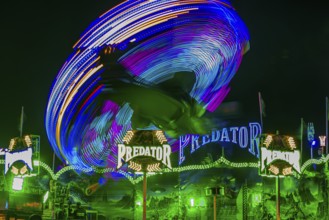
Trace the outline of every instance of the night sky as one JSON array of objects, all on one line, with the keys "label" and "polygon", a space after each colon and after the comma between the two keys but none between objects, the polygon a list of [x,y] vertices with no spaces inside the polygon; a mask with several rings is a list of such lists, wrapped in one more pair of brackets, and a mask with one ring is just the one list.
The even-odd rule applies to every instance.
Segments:
[{"label": "night sky", "polygon": [[[325,134],[325,97],[329,95],[329,14],[324,0],[312,2],[273,0],[269,1],[243,0],[233,0],[232,3],[250,31],[250,49],[244,57],[240,68],[231,82],[231,91],[224,101],[236,101],[242,104],[244,116],[253,121],[259,121],[258,92],[261,92],[266,106],[266,116],[264,120],[264,132],[274,132],[278,130],[283,134],[297,134],[302,116],[306,122],[314,122],[316,134]],[[72,51],[72,47],[92,21],[120,1],[106,0],[89,1],[85,0],[53,1],[36,0],[30,1],[21,0],[0,2],[1,45],[1,66],[0,95],[1,99],[0,118],[0,148],[8,148],[9,140],[13,137],[19,136],[19,122],[22,105],[26,114],[23,133],[32,134],[39,134],[41,138],[41,156],[43,160],[50,161],[52,156],[52,151],[47,138],[44,121],[47,99],[53,82],[59,70]]]}]

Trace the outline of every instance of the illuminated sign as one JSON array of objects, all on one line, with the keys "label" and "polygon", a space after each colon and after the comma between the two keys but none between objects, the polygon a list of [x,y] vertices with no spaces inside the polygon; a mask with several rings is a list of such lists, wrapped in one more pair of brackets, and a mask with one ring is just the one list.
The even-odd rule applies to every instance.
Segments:
[{"label": "illuminated sign", "polygon": [[191,144],[191,154],[200,148],[210,143],[218,143],[223,142],[237,144],[241,148],[247,148],[250,153],[258,158],[259,156],[259,140],[261,133],[261,127],[259,123],[249,123],[249,126],[233,127],[223,128],[220,130],[214,130],[211,134],[203,135],[185,135],[179,137],[179,165],[183,163],[185,159],[184,152],[184,148]]},{"label": "illuminated sign", "polygon": [[118,144],[118,160],[117,169],[119,169],[123,164],[122,165],[122,160],[126,162],[127,162],[136,157],[144,156],[151,157],[152,157],[158,161],[160,161],[169,168],[171,169],[171,163],[170,158],[171,152],[171,148],[169,145],[165,144],[161,146],[127,146],[123,144]]},{"label": "illuminated sign", "polygon": [[271,164],[274,161],[278,160],[282,160],[288,162],[299,174],[300,172],[300,166],[299,162],[300,158],[300,152],[296,150],[291,152],[287,151],[283,151],[269,150],[266,148],[262,147],[261,150],[261,168],[263,172],[267,164]]},{"label": "illuminated sign", "polygon": [[301,171],[300,164],[300,153],[296,148],[295,140],[291,137],[282,135],[267,135],[267,136],[262,145],[264,146],[260,148],[261,153],[260,158],[260,174],[267,176],[283,176],[292,175],[294,170],[298,173],[302,172]]},{"label": "illuminated sign", "polygon": [[10,170],[15,175],[23,175],[28,173],[28,171],[33,171],[32,156],[33,158],[33,141],[30,135],[26,135],[23,137],[16,137],[11,139],[9,143],[8,149],[3,150],[1,148],[0,153],[4,155],[5,157],[5,174]]},{"label": "illuminated sign", "polygon": [[149,171],[160,171],[160,163],[171,169],[172,169],[170,157],[171,153],[171,146],[167,144],[167,140],[162,131],[156,130],[131,130],[133,131],[128,131],[123,139],[124,144],[118,144],[118,151],[117,170],[124,165],[122,164],[129,162],[129,168],[139,171],[143,169]]},{"label": "illuminated sign", "polygon": [[32,161],[32,148],[28,148],[24,151],[14,152],[6,152],[5,155],[5,174],[13,164],[18,161],[23,161],[28,166],[30,170],[33,170]]},{"label": "illuminated sign", "polygon": [[326,136],[319,136],[320,144],[321,147],[324,147],[326,142]]},{"label": "illuminated sign", "polygon": [[24,179],[22,178],[14,177],[13,180],[12,189],[15,190],[19,191],[23,189],[23,185]]}]

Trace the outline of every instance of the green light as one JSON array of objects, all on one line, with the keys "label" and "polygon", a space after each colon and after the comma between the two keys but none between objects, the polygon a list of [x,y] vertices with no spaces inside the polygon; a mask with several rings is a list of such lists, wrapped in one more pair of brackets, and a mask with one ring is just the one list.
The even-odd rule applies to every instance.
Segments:
[{"label": "green light", "polygon": [[38,160],[34,160],[33,163],[34,166],[40,166],[40,161]]},{"label": "green light", "polygon": [[200,200],[199,204],[201,207],[205,207],[206,206],[206,202],[205,198],[200,198]]},{"label": "green light", "polygon": [[49,196],[49,191],[47,191],[44,196],[43,198],[43,202],[44,204],[47,200]]},{"label": "green light", "polygon": [[194,199],[192,197],[190,200],[190,206],[193,207],[194,207]]},{"label": "green light", "polygon": [[14,177],[13,180],[12,189],[17,191],[21,191],[23,189],[23,185],[24,179],[19,177]]},{"label": "green light", "polygon": [[253,193],[252,196],[252,207],[255,207],[260,204],[262,200],[262,196],[261,193]]}]

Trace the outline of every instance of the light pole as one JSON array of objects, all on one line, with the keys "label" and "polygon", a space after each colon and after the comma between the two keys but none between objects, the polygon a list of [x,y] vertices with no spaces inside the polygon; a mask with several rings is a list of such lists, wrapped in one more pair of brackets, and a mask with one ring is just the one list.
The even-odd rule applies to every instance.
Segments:
[{"label": "light pole", "polygon": [[147,201],[146,202],[147,196],[147,176],[146,178],[147,173],[145,170],[143,173],[143,220],[146,220],[146,203]]},{"label": "light pole", "polygon": [[280,220],[280,181],[279,176],[276,176],[276,219],[279,220]]}]

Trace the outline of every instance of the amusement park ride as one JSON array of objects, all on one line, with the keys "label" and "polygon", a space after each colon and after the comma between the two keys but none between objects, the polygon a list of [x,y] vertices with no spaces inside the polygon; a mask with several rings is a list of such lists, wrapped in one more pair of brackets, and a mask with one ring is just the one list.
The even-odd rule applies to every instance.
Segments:
[{"label": "amusement park ride", "polygon": [[[224,219],[266,219],[271,216],[286,218],[290,206],[297,207],[294,215],[305,216],[300,207],[311,215],[328,216],[328,165],[329,155],[322,153],[300,164],[303,158],[301,146],[295,143],[293,137],[262,133],[263,125],[256,122],[224,125],[217,121],[206,117],[218,108],[230,90],[229,84],[239,67],[243,55],[249,50],[249,35],[245,25],[228,1],[195,0],[125,1],[101,15],[74,45],[72,53],[64,64],[55,80],[49,97],[45,118],[46,133],[53,150],[65,165],[56,172],[40,159],[40,135],[23,135],[21,122],[20,136],[11,139],[8,146],[0,150],[0,163],[3,167],[0,188],[0,220],[21,220],[54,219],[58,209],[64,207],[69,217],[73,207],[80,202],[86,207],[85,220],[116,219],[145,219],[152,216],[156,219],[217,219],[217,215]],[[286,201],[286,207],[279,207],[282,200]],[[256,215],[267,213],[265,218]],[[211,123],[211,129],[203,125]],[[314,176],[320,181],[312,182]]]}]

